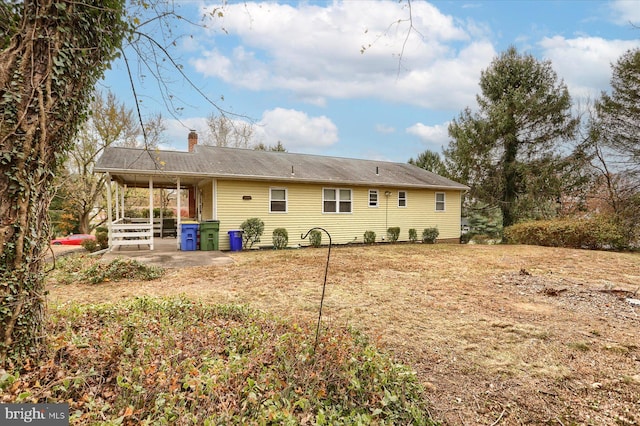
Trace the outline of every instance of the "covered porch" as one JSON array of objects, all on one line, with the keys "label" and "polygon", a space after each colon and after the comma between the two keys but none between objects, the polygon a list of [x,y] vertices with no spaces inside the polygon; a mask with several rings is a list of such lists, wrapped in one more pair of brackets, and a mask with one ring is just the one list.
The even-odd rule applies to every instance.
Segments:
[{"label": "covered porch", "polygon": [[[160,171],[156,173],[106,172],[107,200],[107,222],[110,250],[115,252],[145,250],[155,250],[160,241],[164,250],[172,246],[174,251],[181,250],[183,224],[196,223],[206,220],[215,220],[215,211],[211,209],[203,209],[202,181],[202,177],[170,175]],[[126,196],[130,189],[140,189],[148,192],[148,210],[144,217],[131,217],[126,215],[131,206]],[[169,191],[166,199],[157,196],[157,190]],[[167,210],[174,211],[174,215],[166,215]],[[159,210],[159,217],[154,217],[154,212]],[[203,217],[203,210],[207,210],[207,217]],[[209,184],[211,179],[205,179]]]}]

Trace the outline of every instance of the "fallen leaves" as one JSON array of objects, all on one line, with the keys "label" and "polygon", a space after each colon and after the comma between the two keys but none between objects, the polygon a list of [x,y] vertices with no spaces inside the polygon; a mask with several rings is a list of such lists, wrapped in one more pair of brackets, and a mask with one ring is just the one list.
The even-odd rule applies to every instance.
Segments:
[{"label": "fallen leaves", "polygon": [[[461,416],[470,423],[491,424],[510,403],[500,423],[540,423],[557,418],[564,423],[614,423],[617,413],[640,413],[638,381],[631,378],[636,372],[640,353],[637,340],[640,330],[638,306],[619,299],[621,295],[599,291],[607,288],[634,292],[640,281],[640,253],[616,253],[529,246],[390,245],[338,247],[332,253],[327,286],[323,326],[331,328],[346,324],[357,328],[415,368],[421,381],[428,384],[433,415],[446,422],[459,425]],[[178,269],[160,281],[104,284],[99,288],[80,285],[59,286],[51,289],[52,300],[78,300],[99,302],[144,294],[167,295],[189,294],[193,299],[220,303],[245,304],[293,321],[316,321],[326,250],[302,250],[234,252],[235,265]],[[606,383],[619,377],[626,377],[595,411],[585,400],[603,389],[591,389],[590,383]],[[586,343],[589,350],[582,351],[574,342]],[[538,388],[556,395],[538,394]],[[212,350],[224,357],[218,346]]]}]

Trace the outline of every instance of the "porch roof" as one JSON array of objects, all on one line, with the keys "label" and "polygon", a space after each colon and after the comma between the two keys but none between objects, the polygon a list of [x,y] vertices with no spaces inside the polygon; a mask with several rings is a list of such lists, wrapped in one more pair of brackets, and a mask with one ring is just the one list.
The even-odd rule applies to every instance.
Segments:
[{"label": "porch roof", "polygon": [[147,183],[141,181],[140,176],[153,176],[154,187],[175,185],[176,178],[180,176],[181,184],[191,184],[206,178],[219,178],[239,180],[260,180],[276,182],[300,182],[336,185],[407,187],[441,189],[468,190],[468,187],[410,164],[312,155],[196,145],[193,152],[185,152],[114,147],[107,147],[94,168],[95,172],[108,172],[117,180],[130,186]]}]

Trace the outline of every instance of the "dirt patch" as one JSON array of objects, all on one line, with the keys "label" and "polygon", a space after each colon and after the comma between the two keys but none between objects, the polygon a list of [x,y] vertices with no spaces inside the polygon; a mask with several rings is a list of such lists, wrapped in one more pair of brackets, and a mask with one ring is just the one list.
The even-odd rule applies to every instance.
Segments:
[{"label": "dirt patch", "polygon": [[[640,298],[640,255],[522,246],[401,245],[339,247],[332,252],[323,320],[324,327],[351,325],[367,333],[372,340],[415,368],[429,392],[434,417],[448,424],[640,424],[640,308],[626,301],[630,294]],[[185,295],[210,302],[246,304],[291,319],[314,321],[317,317],[327,248],[295,250],[233,253],[234,264],[173,270],[162,281],[109,283],[97,286],[80,285],[50,286],[50,303],[61,303],[71,300],[94,303],[140,295]]]}]

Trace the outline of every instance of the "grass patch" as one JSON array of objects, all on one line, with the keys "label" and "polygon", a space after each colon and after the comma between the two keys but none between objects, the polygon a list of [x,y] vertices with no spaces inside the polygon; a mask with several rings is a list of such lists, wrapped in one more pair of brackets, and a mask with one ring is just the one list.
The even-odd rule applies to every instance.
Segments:
[{"label": "grass patch", "polygon": [[590,344],[587,342],[572,342],[567,344],[570,348],[583,352],[587,352],[591,349]]},{"label": "grass patch", "polygon": [[621,355],[625,355],[629,353],[629,349],[626,347],[622,345],[612,345],[608,344],[604,346],[604,349],[613,353],[616,353]]},{"label": "grass patch", "polygon": [[227,305],[208,305],[180,298],[138,298],[115,304],[84,305],[70,304],[52,309],[49,319],[49,344],[47,354],[37,367],[26,364],[25,371],[6,374],[0,378],[1,402],[70,402],[70,419],[72,424],[116,423],[137,424],[431,424],[423,392],[414,373],[378,351],[361,335],[346,329],[323,330],[314,353],[314,326],[277,320],[243,307]]},{"label": "grass patch", "polygon": [[[544,424],[557,417],[565,424],[615,424],[618,417],[638,412],[639,380],[619,381],[624,376],[637,377],[640,324],[632,306],[612,293],[602,292],[604,283],[615,283],[615,288],[635,292],[640,278],[640,254],[511,245],[381,244],[370,246],[361,244],[333,247],[323,312],[327,325],[352,324],[417,372],[418,378],[428,390],[430,413],[444,424],[474,423],[490,425],[500,418],[499,424]],[[143,295],[170,297],[185,294],[194,300],[220,304],[246,305],[287,321],[316,323],[326,263],[326,246],[322,249],[244,251],[231,254],[234,264],[176,269],[156,281],[119,283],[48,285],[48,303],[103,303]],[[616,383],[604,399],[602,390],[585,385],[587,377],[602,383]],[[581,401],[601,398],[601,411],[595,412]],[[627,347],[630,353],[624,355],[604,349],[605,345]],[[541,292],[543,288],[568,289],[552,298]],[[586,343],[587,351],[570,347],[571,342]],[[531,275],[519,275],[522,268]],[[88,339],[78,339],[79,346]],[[313,415],[306,424],[313,424]]]},{"label": "grass patch", "polygon": [[49,272],[48,281],[53,284],[70,284],[75,283],[98,284],[111,281],[117,281],[125,279],[130,280],[152,280],[162,277],[165,271],[161,267],[146,265],[132,259],[127,259],[117,258],[109,262],[102,262],[99,257],[82,254],[63,256],[57,263],[56,268]]}]

